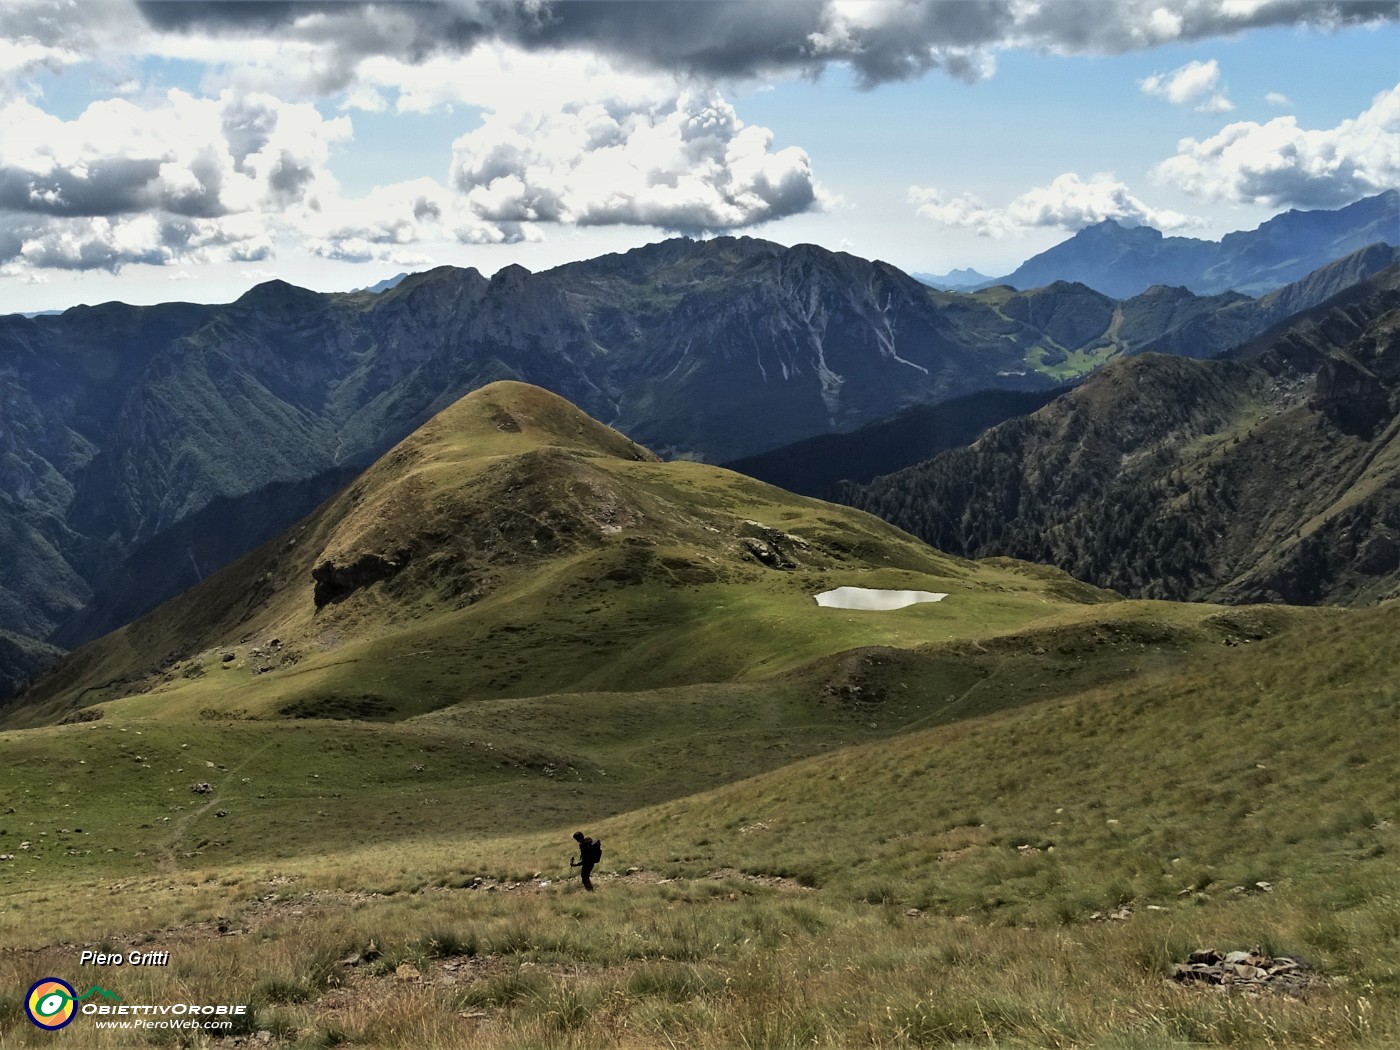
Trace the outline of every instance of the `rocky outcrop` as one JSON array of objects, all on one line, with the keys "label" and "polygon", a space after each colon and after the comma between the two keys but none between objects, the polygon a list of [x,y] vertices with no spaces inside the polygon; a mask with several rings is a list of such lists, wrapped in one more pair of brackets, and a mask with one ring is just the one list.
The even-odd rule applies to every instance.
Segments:
[{"label": "rocky outcrop", "polygon": [[807,547],[806,541],[800,537],[777,530],[757,521],[747,520],[743,522],[740,547],[745,556],[768,568],[786,570],[797,568],[796,552]]},{"label": "rocky outcrop", "polygon": [[408,559],[406,555],[401,555],[394,559],[385,558],[376,554],[362,554],[353,561],[343,565],[337,565],[331,560],[324,561],[312,570],[312,577],[315,584],[313,598],[317,608],[342,601],[358,590],[396,575],[406,566]]},{"label": "rocky outcrop", "polygon": [[1307,406],[1325,414],[1347,433],[1369,433],[1379,423],[1390,416],[1389,392],[1380,379],[1367,368],[1344,356],[1330,357],[1323,363],[1316,376],[1314,393]]},{"label": "rocky outcrop", "polygon": [[1393,572],[1400,567],[1400,547],[1394,535],[1387,531],[1378,531],[1369,536],[1359,550],[1355,566],[1359,572],[1372,576],[1378,576]]},{"label": "rocky outcrop", "polygon": [[1187,962],[1174,967],[1171,979],[1180,984],[1256,993],[1269,992],[1298,996],[1318,980],[1306,962],[1290,957],[1269,957],[1258,948],[1248,951],[1233,951],[1225,953],[1212,949],[1203,949],[1191,953]]}]

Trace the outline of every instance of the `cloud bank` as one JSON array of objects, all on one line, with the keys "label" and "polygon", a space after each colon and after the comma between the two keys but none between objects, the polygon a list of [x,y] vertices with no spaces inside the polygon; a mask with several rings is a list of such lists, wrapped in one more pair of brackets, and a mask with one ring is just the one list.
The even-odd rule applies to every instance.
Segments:
[{"label": "cloud bank", "polygon": [[908,200],[916,206],[916,213],[943,226],[969,228],[983,236],[1000,237],[1037,228],[1055,228],[1072,232],[1111,218],[1125,226],[1148,225],[1161,230],[1180,230],[1200,225],[1194,218],[1170,210],[1153,208],[1131,194],[1126,186],[1109,174],[1094,174],[1087,182],[1074,173],[1065,173],[1054,179],[1048,186],[1033,188],[1012,201],[1005,208],[992,208],[970,193],[950,198],[929,187],[909,187]]},{"label": "cloud bank", "polygon": [[345,118],[326,119],[310,104],[285,103],[271,96],[238,96],[228,90],[215,99],[199,99],[173,89],[157,104],[143,108],[121,98],[95,102],[74,119],[66,122],[21,99],[0,106],[0,264],[17,259],[35,266],[75,269],[117,269],[127,263],[246,260],[265,257],[273,246],[268,217],[286,209],[315,203],[318,194],[334,191],[325,169],[332,146],[348,137],[351,128]]},{"label": "cloud bank", "polygon": [[[1014,0],[780,0],[650,0],[531,0],[178,2],[7,0],[0,8],[0,268],[118,269],[130,263],[179,264],[267,259],[285,242],[328,259],[426,261],[419,246],[436,240],[488,244],[540,238],[549,226],[640,225],[693,234],[743,229],[821,208],[827,199],[806,150],[778,145],[773,130],[744,122],[726,97],[763,82],[849,70],[866,90],[936,71],[971,82],[993,75],[999,51],[1022,50],[1059,55],[1111,55],[1279,26],[1338,28],[1400,19],[1392,0],[1125,0],[1115,3]],[[1290,118],[1230,125],[1205,141],[1184,140],[1156,177],[1197,196],[1239,201],[1330,206],[1395,183],[1394,98],[1329,131],[1304,131]],[[1190,217],[1149,206],[1111,176],[1066,173],[996,209],[971,195],[947,196],[925,186],[909,191],[921,216],[995,236],[1046,226],[1071,231],[1107,218],[1171,229],[1192,225]],[[438,171],[347,198],[331,173],[332,159],[353,137],[352,121],[363,111],[423,112],[464,104],[484,110],[475,127],[444,146]],[[35,79],[90,63],[115,83],[154,58],[203,67],[202,90],[142,93],[100,101],[68,120],[44,111]],[[1142,91],[1210,113],[1231,107],[1214,60],[1186,65],[1142,80]]]},{"label": "cloud bank", "polygon": [[484,43],[498,42],[528,51],[588,50],[629,66],[712,80],[817,74],[837,63],[851,68],[865,86],[915,78],[939,67],[958,78],[975,79],[989,68],[988,57],[996,50],[1015,48],[1066,55],[1117,54],[1173,42],[1182,43],[1266,27],[1304,25],[1330,28],[1398,19],[1396,4],[1379,0],[1320,2],[1313,0],[1125,0],[1114,3],[1048,3],[1025,0],[933,0],[850,2],[839,0],[792,0],[763,4],[740,0],[676,0],[507,3],[481,0],[435,3],[244,3],[158,2],[136,4],[151,30],[160,34],[257,37],[316,47],[323,57],[315,70],[323,91],[341,91],[354,81],[359,63],[374,56],[392,56],[416,64],[440,54],[463,54]]}]

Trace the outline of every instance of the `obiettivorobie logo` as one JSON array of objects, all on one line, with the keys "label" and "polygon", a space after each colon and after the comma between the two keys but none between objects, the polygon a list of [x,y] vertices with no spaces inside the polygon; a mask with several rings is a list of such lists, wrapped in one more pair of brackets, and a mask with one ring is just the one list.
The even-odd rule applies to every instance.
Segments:
[{"label": "obiettivorobie logo", "polygon": [[134,1029],[233,1029],[235,1018],[245,1018],[249,1012],[248,1004],[218,1004],[179,1002],[171,1004],[129,1003],[112,991],[93,985],[80,995],[70,983],[55,977],[47,977],[33,983],[24,1000],[26,1014],[34,1025],[46,1031],[55,1031],[69,1025],[79,1014],[92,1018],[97,1028]]},{"label": "obiettivorobie logo", "polygon": [[77,1003],[97,995],[110,1002],[120,1002],[120,997],[114,993],[96,986],[91,987],[81,995],[77,994],[73,986],[58,978],[48,977],[35,982],[31,987],[25,1000],[25,1012],[33,1024],[43,1029],[52,1031],[60,1029],[71,1023],[77,1013]]}]

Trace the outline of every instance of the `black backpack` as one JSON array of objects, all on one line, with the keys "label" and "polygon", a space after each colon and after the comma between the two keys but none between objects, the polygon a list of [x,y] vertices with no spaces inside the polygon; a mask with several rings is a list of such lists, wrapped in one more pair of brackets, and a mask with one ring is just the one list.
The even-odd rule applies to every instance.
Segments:
[{"label": "black backpack", "polygon": [[601,840],[589,840],[581,851],[581,860],[587,863],[596,864],[601,861],[602,853],[602,847]]}]

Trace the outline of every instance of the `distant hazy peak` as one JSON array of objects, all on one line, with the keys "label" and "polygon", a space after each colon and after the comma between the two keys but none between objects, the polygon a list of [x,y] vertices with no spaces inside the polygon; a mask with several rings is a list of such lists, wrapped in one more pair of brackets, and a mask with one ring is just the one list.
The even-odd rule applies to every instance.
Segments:
[{"label": "distant hazy peak", "polygon": [[357,292],[366,292],[377,294],[395,288],[410,275],[406,271],[398,274],[365,287],[353,289]]},{"label": "distant hazy peak", "polygon": [[1391,190],[1335,210],[1289,211],[1276,215],[1253,230],[1231,232],[1217,241],[1163,234],[1149,226],[1126,227],[1111,218],[1083,228],[1068,239],[1027,260],[1011,274],[996,280],[1022,290],[1061,280],[1078,280],[1114,298],[1129,298],[1157,284],[1181,285],[1200,295],[1235,290],[1255,297],[1297,280],[1335,260],[1374,242],[1400,243],[1400,192]]}]

